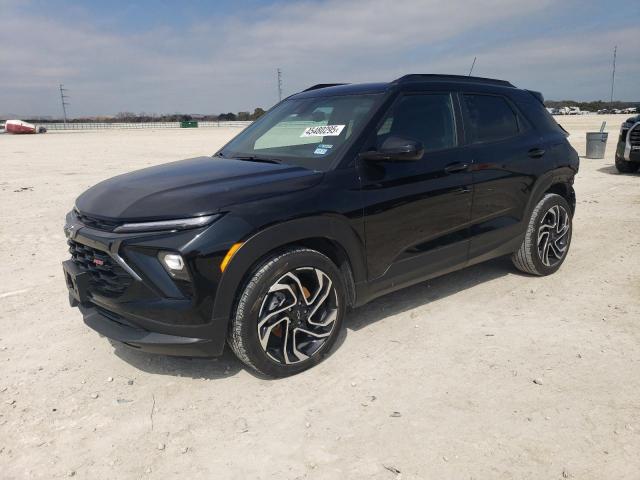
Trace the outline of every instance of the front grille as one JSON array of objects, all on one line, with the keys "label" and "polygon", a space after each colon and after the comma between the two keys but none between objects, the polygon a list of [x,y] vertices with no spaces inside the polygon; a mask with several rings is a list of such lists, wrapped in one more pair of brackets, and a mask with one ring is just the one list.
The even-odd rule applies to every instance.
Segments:
[{"label": "front grille", "polygon": [[121,267],[106,253],[83,244],[76,242],[72,240],[68,240],[69,250],[73,261],[81,270],[90,272],[91,278],[91,286],[93,291],[107,297],[115,297],[120,295],[132,284],[132,277]]},{"label": "front grille", "polygon": [[640,125],[636,125],[635,128],[631,129],[628,134],[629,136],[629,142],[631,146],[640,146]]},{"label": "front grille", "polygon": [[89,228],[111,232],[116,228],[121,225],[121,222],[113,221],[106,220],[97,218],[92,216],[80,213],[76,211],[76,215],[79,221]]}]

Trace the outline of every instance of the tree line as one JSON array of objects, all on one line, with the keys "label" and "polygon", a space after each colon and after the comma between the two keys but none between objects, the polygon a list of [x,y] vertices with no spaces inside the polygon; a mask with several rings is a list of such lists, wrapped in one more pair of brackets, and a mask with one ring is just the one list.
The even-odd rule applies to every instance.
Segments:
[{"label": "tree line", "polygon": [[[195,115],[197,114],[154,114],[125,112],[121,112],[113,116],[104,116],[80,117],[66,120],[69,122],[78,123],[136,123],[159,122],[205,121],[254,121],[265,113],[264,109],[258,107],[252,112],[247,111],[234,113],[232,112],[217,114]],[[52,119],[32,118],[24,121],[41,123],[52,122],[62,122],[61,118]]]}]

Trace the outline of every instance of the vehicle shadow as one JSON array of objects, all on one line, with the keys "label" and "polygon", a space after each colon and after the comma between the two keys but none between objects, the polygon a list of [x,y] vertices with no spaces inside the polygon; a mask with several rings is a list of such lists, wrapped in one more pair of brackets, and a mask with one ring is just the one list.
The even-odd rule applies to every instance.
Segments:
[{"label": "vehicle shadow", "polygon": [[638,172],[634,173],[622,173],[617,170],[614,164],[609,166],[603,167],[598,169],[599,172],[605,173],[613,175],[626,176],[638,176],[639,174]]},{"label": "vehicle shadow", "polygon": [[143,352],[114,341],[109,340],[114,350],[115,355],[127,363],[144,372],[156,375],[165,375],[214,380],[233,376],[245,367],[236,357],[227,347],[222,356],[215,358],[180,357],[160,355]]},{"label": "vehicle shadow", "polygon": [[444,275],[397,291],[378,298],[363,306],[353,310],[348,316],[345,323],[348,330],[358,331],[390,316],[396,315],[432,302],[442,299],[486,282],[509,274],[524,275],[515,269],[508,257],[502,257]]},{"label": "vehicle shadow", "polygon": [[[524,275],[517,271],[508,257],[502,257],[405,288],[376,299],[366,305],[348,312],[345,322],[334,347],[329,355],[333,354],[345,341],[348,331],[356,332],[388,317],[408,311],[434,301],[440,300],[483,283],[509,274]],[[124,361],[144,372],[156,375],[182,376],[197,379],[221,379],[233,376],[243,369],[258,379],[269,380],[271,379],[257,374],[252,370],[245,368],[229,349],[225,348],[223,355],[217,358],[172,357],[141,352],[116,342],[111,341],[115,354]]]}]

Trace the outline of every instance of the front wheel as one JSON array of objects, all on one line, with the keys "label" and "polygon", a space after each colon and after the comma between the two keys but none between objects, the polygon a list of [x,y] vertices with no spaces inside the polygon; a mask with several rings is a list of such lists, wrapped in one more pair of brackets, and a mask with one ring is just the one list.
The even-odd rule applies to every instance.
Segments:
[{"label": "front wheel", "polygon": [[516,268],[526,273],[542,276],[551,274],[558,270],[564,261],[570,245],[572,232],[572,210],[568,203],[562,196],[555,194],[546,194],[535,207],[530,218],[526,233],[520,248],[512,255],[512,260]]},{"label": "front wheel", "polygon": [[303,248],[295,248],[276,255],[265,261],[254,270],[240,295],[235,314],[229,331],[228,342],[234,352],[241,361],[259,373],[273,377],[284,377],[298,373],[319,363],[327,354],[337,339],[346,307],[342,277],[336,265],[326,256],[314,250]]}]

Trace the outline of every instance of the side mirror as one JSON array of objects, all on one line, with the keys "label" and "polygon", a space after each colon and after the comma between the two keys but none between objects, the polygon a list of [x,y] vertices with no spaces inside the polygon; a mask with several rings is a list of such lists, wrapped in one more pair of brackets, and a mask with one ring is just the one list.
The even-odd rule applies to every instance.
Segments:
[{"label": "side mirror", "polygon": [[421,142],[408,138],[397,136],[389,136],[382,144],[378,150],[362,152],[359,158],[370,161],[413,161],[421,159],[424,153],[424,147]]}]

